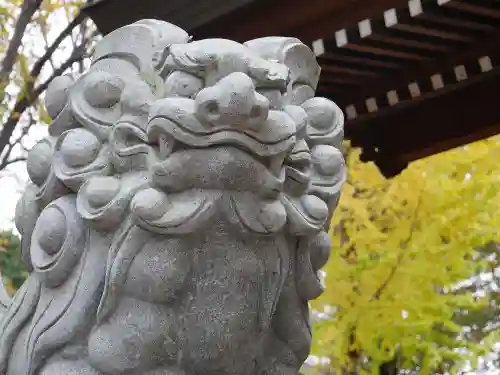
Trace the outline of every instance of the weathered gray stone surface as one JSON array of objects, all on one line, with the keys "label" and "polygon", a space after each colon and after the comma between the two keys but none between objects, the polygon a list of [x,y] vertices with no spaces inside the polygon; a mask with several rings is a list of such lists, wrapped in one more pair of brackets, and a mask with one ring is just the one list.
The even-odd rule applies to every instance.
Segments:
[{"label": "weathered gray stone surface", "polygon": [[46,95],[46,108],[54,120],[48,137],[31,149],[27,165],[31,181],[17,207],[16,224],[22,235],[22,256],[31,271],[27,281],[11,301],[0,292],[0,375],[275,375],[296,374],[309,352],[311,337],[308,302],[323,293],[316,271],[329,259],[330,241],[327,231],[346,174],[340,147],[343,135],[343,114],[332,101],[314,96],[320,69],[311,50],[297,39],[272,37],[241,43],[218,39],[191,41],[185,31],[163,21],[143,20],[110,33],[97,45],[90,70],[76,81],[64,75],[53,82]]}]

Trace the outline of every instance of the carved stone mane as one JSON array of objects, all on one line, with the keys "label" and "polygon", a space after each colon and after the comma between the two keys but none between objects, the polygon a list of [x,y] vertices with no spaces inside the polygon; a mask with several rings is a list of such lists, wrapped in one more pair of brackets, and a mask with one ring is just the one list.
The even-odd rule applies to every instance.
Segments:
[{"label": "carved stone mane", "polygon": [[221,39],[192,41],[184,30],[165,22],[145,19],[107,34],[96,48],[90,70],[76,81],[65,75],[53,81],[46,94],[46,109],[53,119],[48,136],[29,152],[27,168],[31,181],[18,205],[15,222],[22,235],[22,256],[31,273],[13,299],[0,302],[0,375],[295,375],[309,354],[311,338],[308,303],[323,292],[317,273],[329,257],[330,239],[327,230],[345,178],[345,165],[339,148],[343,137],[343,113],[331,100],[313,96],[321,71],[311,50],[297,39],[276,37],[253,40],[243,44]]}]

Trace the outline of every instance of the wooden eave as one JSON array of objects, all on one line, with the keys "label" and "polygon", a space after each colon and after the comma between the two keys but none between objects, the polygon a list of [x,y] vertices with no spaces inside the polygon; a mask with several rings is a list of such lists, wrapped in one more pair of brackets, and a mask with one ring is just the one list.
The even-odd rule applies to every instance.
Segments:
[{"label": "wooden eave", "polygon": [[500,111],[495,104],[500,93],[500,0],[410,0],[405,7],[387,10],[378,16],[363,20],[353,27],[337,30],[334,38],[316,40],[313,45],[322,67],[322,73],[318,94],[330,98],[340,105],[346,115],[346,136],[354,146],[362,147],[364,161],[374,161],[386,176],[398,174],[409,162],[500,133]]},{"label": "wooden eave", "polygon": [[164,20],[175,24],[190,32],[196,39],[216,37],[232,39],[242,42],[255,38],[272,35],[297,37],[307,44],[319,38],[333,37],[337,29],[350,26],[363,19],[382,12],[387,8],[404,5],[407,0],[241,0],[101,0],[91,1],[83,10],[94,22],[103,35],[117,28],[144,18],[154,18]]}]

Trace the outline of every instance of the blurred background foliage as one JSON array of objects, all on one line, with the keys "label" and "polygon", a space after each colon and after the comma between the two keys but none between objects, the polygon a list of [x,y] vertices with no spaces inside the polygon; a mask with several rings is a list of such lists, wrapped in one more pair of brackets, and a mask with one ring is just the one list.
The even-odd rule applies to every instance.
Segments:
[{"label": "blurred background foliage", "polygon": [[26,269],[21,259],[20,250],[20,240],[18,236],[11,232],[0,232],[0,270],[5,282],[8,292],[12,293],[21,286],[27,275]]},{"label": "blurred background foliage", "polygon": [[360,151],[346,145],[345,152],[349,174],[331,229],[334,241],[330,260],[326,267],[326,293],[312,304],[315,323],[313,352],[333,374],[412,374],[439,374],[464,372],[464,366],[485,367],[481,358],[492,351],[499,338],[498,282],[499,272],[500,214],[500,170],[497,161],[500,151],[500,137],[495,137],[415,162],[399,176],[389,180],[383,178],[373,164],[359,162]]}]

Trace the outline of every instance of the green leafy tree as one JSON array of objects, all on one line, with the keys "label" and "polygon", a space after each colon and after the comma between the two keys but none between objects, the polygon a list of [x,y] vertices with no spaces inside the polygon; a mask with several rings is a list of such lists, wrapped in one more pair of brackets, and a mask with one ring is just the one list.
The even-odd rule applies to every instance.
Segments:
[{"label": "green leafy tree", "polygon": [[13,293],[16,289],[20,287],[27,275],[26,269],[20,255],[20,238],[11,232],[0,232],[0,269],[6,285],[9,292]]},{"label": "green leafy tree", "polygon": [[471,323],[462,318],[468,314],[485,314],[491,304],[490,293],[477,294],[473,288],[456,287],[472,277],[497,267],[489,258],[480,256],[482,249],[499,240],[500,174],[496,156],[500,153],[500,138],[496,137],[415,162],[399,176],[389,180],[384,179],[373,164],[359,162],[359,150],[347,148],[348,178],[332,227],[334,242],[331,259],[325,269],[327,291],[312,307],[321,312],[325,306],[333,306],[334,312],[329,318],[315,324],[315,341],[314,354],[331,358],[331,367],[339,374],[392,374],[404,369],[414,369],[421,375],[456,370],[467,361],[475,359],[489,349],[488,344],[493,342],[498,331],[494,330],[473,341],[466,332]]}]

